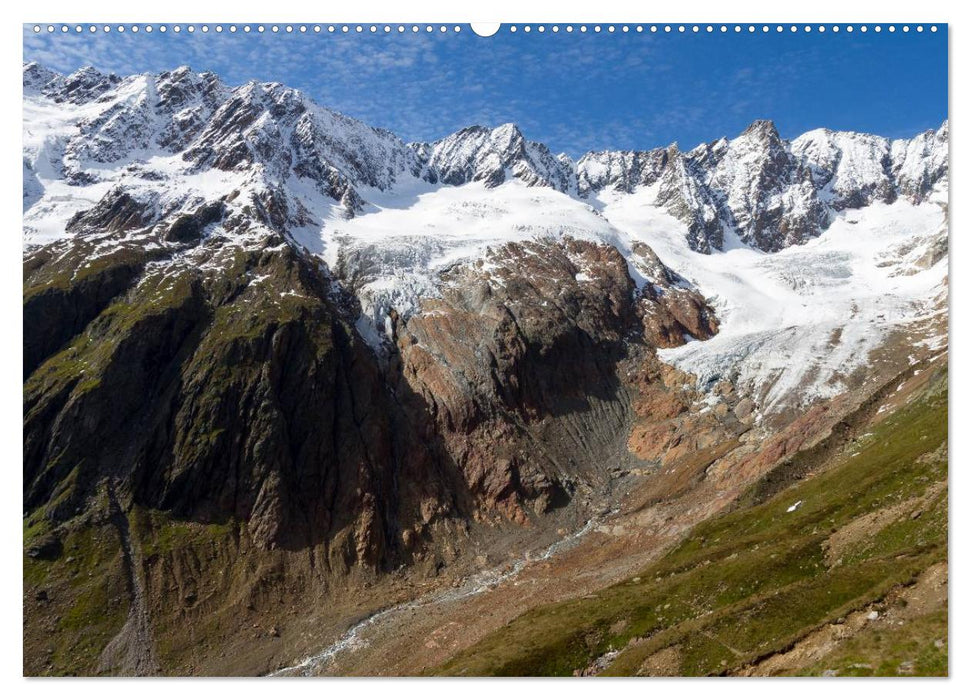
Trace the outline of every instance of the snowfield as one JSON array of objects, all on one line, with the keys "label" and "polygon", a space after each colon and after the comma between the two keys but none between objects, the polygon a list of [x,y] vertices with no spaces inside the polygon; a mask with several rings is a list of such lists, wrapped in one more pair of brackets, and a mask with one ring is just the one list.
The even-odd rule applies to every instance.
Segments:
[{"label": "snowfield", "polygon": [[347,220],[338,209],[328,205],[311,191],[302,192],[299,199],[318,223],[293,231],[294,240],[322,258],[332,270],[340,271],[354,255],[367,258],[367,269],[354,290],[361,300],[365,316],[380,329],[391,307],[406,317],[419,310],[421,299],[438,296],[439,273],[456,263],[481,258],[488,248],[526,239],[571,236],[575,238],[608,242],[622,249],[625,238],[589,204],[545,187],[529,187],[514,179],[491,189],[477,182],[457,187],[433,185],[411,177],[390,192],[371,190],[363,192],[369,203],[364,213]]},{"label": "snowfield", "polygon": [[863,209],[843,211],[822,235],[802,245],[792,246],[776,253],[765,253],[729,240],[725,251],[704,255],[684,247],[684,225],[652,205],[652,192],[647,189],[628,195],[603,194],[600,199],[603,215],[626,235],[652,246],[663,262],[694,284],[709,300],[722,323],[718,335],[707,341],[694,341],[678,348],[659,351],[661,359],[695,375],[703,387],[725,377],[760,400],[762,413],[770,413],[796,395],[803,403],[840,394],[846,387],[840,379],[867,363],[871,351],[880,346],[889,332],[925,317],[946,290],[947,257],[923,270],[917,260],[947,233],[944,192],[917,206],[900,200],[892,204],[875,203]]},{"label": "snowfield", "polygon": [[[648,244],[667,265],[701,291],[716,310],[722,326],[714,338],[659,352],[662,360],[695,375],[703,388],[725,377],[758,400],[762,414],[770,414],[797,399],[800,404],[837,395],[847,388],[841,379],[864,365],[890,332],[926,316],[946,289],[947,257],[924,269],[918,260],[946,234],[945,193],[941,192],[918,206],[902,200],[840,213],[823,235],[806,243],[769,254],[744,245],[726,231],[726,250],[703,255],[685,246],[686,226],[654,203],[655,187],[643,187],[630,193],[605,190],[587,201],[544,187],[530,187],[513,180],[491,189],[477,182],[457,187],[436,186],[416,180],[390,194],[376,191],[366,193],[371,205],[365,213],[347,221],[331,206],[314,213],[323,223],[294,233],[296,240],[323,259],[333,269],[339,269],[342,256],[362,251],[374,265],[356,292],[362,301],[366,323],[359,326],[372,339],[383,330],[390,307],[407,316],[420,310],[420,299],[437,296],[439,273],[456,262],[481,258],[488,248],[523,239],[569,236],[612,244],[628,257],[633,278],[643,285],[630,251],[634,241]],[[303,203],[312,208],[312,196]]]}]

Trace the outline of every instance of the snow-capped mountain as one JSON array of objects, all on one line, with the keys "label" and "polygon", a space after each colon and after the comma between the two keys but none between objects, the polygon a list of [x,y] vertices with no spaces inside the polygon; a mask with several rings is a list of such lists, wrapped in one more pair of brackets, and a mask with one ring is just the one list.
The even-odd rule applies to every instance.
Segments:
[{"label": "snow-capped mountain", "polygon": [[431,182],[439,182],[450,185],[460,185],[472,182],[482,182],[491,187],[498,186],[511,177],[528,185],[550,187],[562,192],[575,191],[575,174],[572,162],[565,156],[554,156],[544,144],[527,141],[515,124],[505,124],[493,129],[476,126],[470,127],[430,144],[420,143],[412,144],[424,166],[423,177]]},{"label": "snow-capped mountain", "polygon": [[161,74],[118,78],[87,67],[63,77],[32,63],[24,66],[24,86],[28,100],[58,104],[63,123],[42,136],[46,150],[56,142],[58,151],[42,153],[36,138],[27,138],[24,159],[30,175],[45,167],[45,157],[70,182],[93,182],[102,166],[124,162],[142,165],[143,177],[152,177],[149,155],[180,154],[184,172],[260,170],[267,182],[281,183],[293,178],[308,181],[323,195],[341,204],[347,217],[361,212],[367,203],[364,190],[390,191],[402,178],[455,186],[478,181],[493,188],[511,179],[588,199],[607,189],[631,193],[635,188],[657,187],[655,202],[689,226],[688,244],[700,253],[723,248],[726,234],[761,250],[774,251],[819,235],[839,211],[902,198],[918,204],[947,179],[947,125],[909,140],[889,140],[878,136],[818,129],[786,142],[769,121],[757,121],[735,139],[721,139],[684,153],[676,145],[649,151],[603,151],[584,154],[575,165],[566,155],[554,156],[544,144],[528,141],[514,124],[494,128],[470,127],[432,143],[406,144],[392,134],[315,105],[305,94],[278,84],[249,84],[230,90],[211,74],[197,74],[185,67]]},{"label": "snow-capped mountain", "polygon": [[655,202],[688,225],[690,247],[703,253],[723,248],[726,234],[762,251],[776,251],[819,235],[842,210],[864,207],[876,201],[890,203],[901,196],[915,204],[925,200],[937,183],[946,188],[948,123],[935,132],[927,132],[909,140],[892,141],[878,136],[819,129],[786,143],[770,121],[757,121],[733,140],[723,138],[684,153],[673,147],[645,152],[602,152],[585,155],[578,163],[579,192],[592,195],[609,188],[631,193],[635,188],[657,186]]},{"label": "snow-capped mountain", "polygon": [[[264,657],[259,673],[293,665],[293,655],[361,626],[362,611],[403,609],[439,590],[454,602],[514,575],[531,557],[584,534],[602,536],[584,574],[641,570],[652,555],[726,507],[785,488],[802,473],[861,447],[875,422],[907,403],[924,377],[941,373],[947,354],[948,196],[947,126],[904,140],[820,129],[787,142],[767,120],[698,148],[591,152],[574,161],[526,138],[515,125],[467,128],[430,143],[412,143],[316,104],[301,92],[273,82],[227,86],[215,74],[179,70],[121,77],[86,68],[66,77],[29,63],[23,71],[23,498],[25,545],[25,659],[49,673],[239,672],[224,660]],[[95,602],[79,628],[57,624],[77,612],[76,600]],[[581,578],[571,573],[554,590],[572,589]],[[928,439],[926,455],[947,453]],[[544,564],[542,578],[562,575]],[[115,627],[94,627],[99,615]]]},{"label": "snow-capped mountain", "polygon": [[[358,328],[375,348],[387,342],[392,316],[409,317],[442,293],[441,273],[457,263],[484,258],[491,249],[514,241],[567,237],[606,243],[620,250],[639,289],[660,283],[636,244],[648,244],[675,275],[713,300],[724,320],[719,343],[740,331],[778,335],[778,323],[808,324],[811,316],[789,319],[789,310],[776,319],[761,308],[789,286],[805,291],[808,282],[779,261],[805,264],[803,245],[834,249],[826,261],[847,255],[848,226],[889,218],[903,222],[885,241],[907,249],[906,258],[934,264],[946,254],[947,126],[903,140],[819,128],[787,142],[770,121],[757,121],[734,139],[723,138],[684,152],[677,145],[646,151],[596,151],[574,161],[524,137],[516,125],[466,128],[432,143],[405,143],[393,134],[321,107],[300,91],[275,83],[227,87],[214,75],[181,68],[156,75],[112,76],[88,67],[64,77],[33,63],[24,65],[24,239],[29,246],[102,230],[161,230],[182,216],[206,221],[208,236],[243,238],[272,230],[321,260],[362,307]],[[827,320],[814,332],[832,334],[852,309],[871,308],[843,289],[843,272],[833,268],[816,283]],[[731,369],[757,393],[779,380],[758,359]],[[819,386],[866,360],[866,350],[857,348],[843,365],[824,371],[780,365],[779,373],[814,374]],[[895,298],[887,285],[862,284],[854,267],[846,284],[876,298]],[[734,297],[727,258],[744,265],[747,291]],[[733,349],[713,368],[701,360],[683,366],[715,377],[737,353]],[[931,293],[931,287],[901,291],[904,307]],[[219,217],[199,216],[201,209],[218,203]],[[874,207],[893,207],[880,216],[856,214]],[[753,321],[733,323],[747,305]],[[878,263],[889,276],[893,260]],[[919,313],[900,311],[901,322]],[[776,276],[780,289],[769,292]]]}]

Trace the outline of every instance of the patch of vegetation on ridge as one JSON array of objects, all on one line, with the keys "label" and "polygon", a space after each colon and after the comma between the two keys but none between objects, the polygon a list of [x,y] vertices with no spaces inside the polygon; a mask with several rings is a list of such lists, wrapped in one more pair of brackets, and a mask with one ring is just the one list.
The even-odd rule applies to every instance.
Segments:
[{"label": "patch of vegetation on ridge", "polygon": [[45,361],[24,383],[24,396],[69,390],[77,396],[86,393],[100,386],[100,377],[110,363],[120,344],[129,340],[140,324],[160,315],[179,309],[191,301],[192,295],[192,283],[187,274],[170,277],[158,275],[142,281],[136,294],[117,300],[102,311],[94,321],[65,348]]},{"label": "patch of vegetation on ridge", "polygon": [[[614,652],[603,672],[607,675],[633,675],[653,672],[648,661],[666,653],[665,675],[722,675],[783,649],[818,626],[884,596],[892,587],[911,582],[930,565],[947,559],[946,487],[915,517],[910,512],[862,538],[842,560],[831,566],[826,561],[826,542],[832,534],[862,516],[906,502],[947,481],[946,451],[936,449],[947,440],[947,392],[944,374],[924,394],[871,428],[873,434],[856,454],[841,456],[825,471],[793,485],[762,504],[737,510],[698,525],[676,548],[638,576],[598,592],[596,597],[566,601],[529,611],[450,660],[436,673],[456,675],[569,675]],[[931,663],[918,666],[931,674],[941,666]]]},{"label": "patch of vegetation on ridge", "polygon": [[[114,528],[107,524],[80,523],[52,530],[49,521],[38,511],[24,518],[24,538],[25,552],[23,558],[24,604],[24,672],[28,675],[97,675],[102,650],[123,626],[128,614],[128,592],[123,568],[121,543]],[[57,538],[59,546],[56,553],[50,556],[31,556],[31,547],[44,538]]]},{"label": "patch of vegetation on ridge", "polygon": [[220,523],[201,523],[177,519],[163,511],[134,507],[129,516],[133,534],[139,543],[142,557],[162,556],[183,549],[196,549],[216,546],[225,542],[235,534],[239,525],[231,519]]},{"label": "patch of vegetation on ridge", "polygon": [[54,290],[66,291],[115,268],[140,268],[149,257],[141,247],[122,245],[107,253],[97,254],[95,246],[80,244],[68,253],[70,260],[58,260],[57,264],[43,264],[50,262],[51,251],[41,251],[33,255],[44,255],[40,265],[35,267],[32,260],[25,260],[23,298],[24,304],[36,295]]},{"label": "patch of vegetation on ridge", "polygon": [[893,676],[902,675],[925,676],[948,676],[948,623],[946,610],[940,610],[908,622],[905,626],[887,629],[867,629],[849,640],[819,661],[802,671],[799,675],[811,675],[834,674],[840,676]]}]

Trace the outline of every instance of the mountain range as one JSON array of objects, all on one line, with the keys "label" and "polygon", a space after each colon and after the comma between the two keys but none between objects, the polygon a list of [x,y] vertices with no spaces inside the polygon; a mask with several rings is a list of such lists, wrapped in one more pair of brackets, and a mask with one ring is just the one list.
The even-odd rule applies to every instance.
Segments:
[{"label": "mountain range", "polygon": [[367,206],[366,190],[388,191],[408,177],[455,187],[477,181],[494,188],[510,179],[586,198],[606,189],[630,192],[639,187],[657,187],[656,203],[687,225],[689,247],[702,253],[723,248],[726,234],[760,250],[775,251],[819,235],[840,211],[903,198],[915,204],[925,200],[947,174],[947,126],[909,138],[892,140],[872,135],[817,129],[790,141],[783,140],[771,121],[756,121],[734,140],[723,138],[685,152],[676,145],[645,151],[601,151],[586,153],[575,162],[565,154],[553,155],[544,144],[528,140],[513,123],[493,128],[469,127],[432,143],[405,143],[392,134],[318,106],[303,93],[280,84],[250,83],[232,90],[211,73],[193,73],[187,66],[162,74],[120,78],[89,67],[65,77],[32,63],[24,67],[24,89],[59,104],[88,105],[74,135],[63,144],[64,177],[81,179],[88,165],[117,162],[145,149],[180,155],[187,171],[259,169],[268,183],[298,178],[310,181],[320,194],[340,203],[346,217],[361,214]]},{"label": "mountain range", "polygon": [[[472,126],[433,142],[413,143],[318,105],[303,93],[274,82],[228,87],[216,75],[188,69],[120,77],[85,67],[66,77],[32,62],[24,65],[24,441],[25,583],[33,595],[25,606],[25,669],[39,673],[267,672],[283,667],[363,606],[383,606],[427,586],[459,589],[485,562],[501,566],[513,550],[554,544],[566,534],[630,508],[631,493],[657,491],[642,507],[678,503],[671,537],[730,505],[731,499],[821,444],[885,402],[905,375],[946,364],[948,125],[903,140],[820,128],[787,141],[770,121],[756,121],[741,134],[692,148],[590,152],[575,161],[525,137],[516,125]],[[324,630],[308,631],[307,605],[325,619]],[[251,617],[265,635],[239,636]]]}]

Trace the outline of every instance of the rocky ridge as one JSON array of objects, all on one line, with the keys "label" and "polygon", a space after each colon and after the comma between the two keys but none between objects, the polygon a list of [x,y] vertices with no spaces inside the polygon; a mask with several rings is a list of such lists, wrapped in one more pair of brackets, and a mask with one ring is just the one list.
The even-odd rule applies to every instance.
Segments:
[{"label": "rocky ridge", "polygon": [[[637,188],[656,188],[655,203],[686,223],[690,248],[704,253],[724,248],[727,236],[764,251],[776,251],[820,235],[837,212],[901,198],[918,203],[947,178],[948,126],[907,139],[892,140],[872,135],[817,129],[790,141],[782,139],[771,121],[756,121],[735,139],[723,138],[684,152],[676,145],[648,151],[605,151],[586,153],[575,163],[566,155],[554,156],[544,144],[527,140],[516,126],[470,127],[432,143],[405,144],[395,135],[318,106],[301,92],[276,83],[254,83],[231,89],[210,73],[197,74],[185,67],[155,75],[117,77],[89,67],[63,77],[33,63],[23,66],[26,96],[87,107],[72,136],[58,138],[57,149],[25,154],[25,177],[48,167],[37,156],[54,155],[50,165],[61,169],[69,181],[90,182],[99,164],[116,163],[145,149],[180,154],[189,173],[214,169],[229,172],[257,171],[265,185],[299,179],[339,204],[345,217],[360,214],[368,208],[367,190],[390,191],[409,177],[454,186],[478,181],[492,188],[511,179],[593,200],[606,189],[630,192]],[[132,174],[142,178],[159,177],[143,164],[133,163]],[[301,214],[291,211],[287,224],[300,226]]]}]

